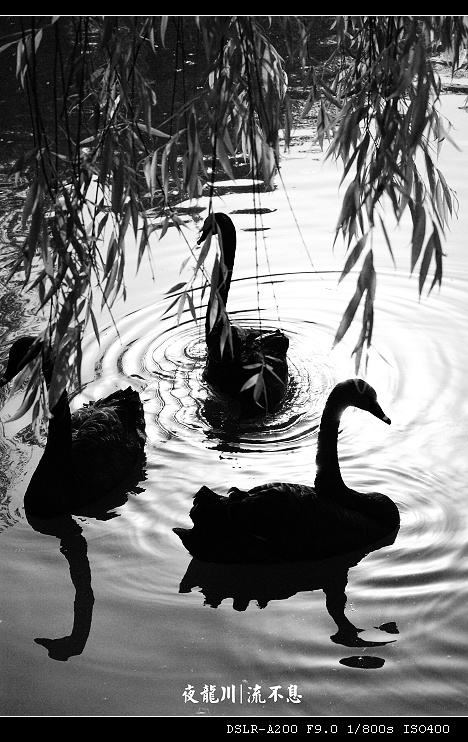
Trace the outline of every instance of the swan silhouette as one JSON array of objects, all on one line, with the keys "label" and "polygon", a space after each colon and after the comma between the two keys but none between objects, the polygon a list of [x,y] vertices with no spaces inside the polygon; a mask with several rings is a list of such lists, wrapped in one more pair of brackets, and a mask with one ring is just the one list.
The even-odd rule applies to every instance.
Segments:
[{"label": "swan silhouette", "polygon": [[314,486],[276,482],[258,486],[244,492],[233,486],[228,492],[228,497],[221,496],[204,486],[196,493],[190,515],[194,525],[191,529],[179,528],[173,529],[191,555],[202,561],[225,563],[267,563],[312,560],[345,553],[369,546],[399,528],[399,511],[394,502],[385,495],[377,493],[360,493],[346,486],[341,476],[337,448],[338,428],[342,413],[350,405],[369,412],[386,423],[391,424],[378,403],[375,390],[361,379],[350,379],[336,385],[329,395],[321,418],[316,459],[317,470]]},{"label": "swan silhouette", "polygon": [[[144,413],[139,394],[129,386],[123,390],[118,390],[106,397],[87,404],[71,414],[68,396],[66,389],[50,411],[46,447],[27,488],[24,498],[25,510],[33,516],[48,518],[63,514],[79,513],[89,505],[106,496],[116,488],[120,488],[139,466],[143,456],[146,438]],[[47,387],[50,387],[53,370],[52,351],[41,338],[23,337],[16,340],[10,349],[7,365],[0,381],[0,387],[12,379],[41,353],[42,371]]]},{"label": "swan silhouette", "polygon": [[226,309],[236,252],[236,230],[230,217],[221,212],[208,215],[197,243],[202,244],[210,234],[218,234],[221,261],[216,261],[206,315],[205,330],[207,350],[207,359],[204,371],[204,380],[214,391],[238,400],[241,417],[263,415],[276,409],[285,395],[288,381],[287,353],[290,340],[279,330],[273,331],[259,328],[243,327],[230,321]]}]

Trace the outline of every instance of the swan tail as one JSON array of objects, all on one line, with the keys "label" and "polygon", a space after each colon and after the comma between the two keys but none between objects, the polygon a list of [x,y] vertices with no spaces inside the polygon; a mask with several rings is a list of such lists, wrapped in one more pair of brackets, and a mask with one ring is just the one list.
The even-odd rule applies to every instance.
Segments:
[{"label": "swan tail", "polygon": [[175,534],[180,538],[183,544],[186,549],[192,556],[196,556],[196,552],[197,550],[193,542],[193,538],[192,529],[188,529],[179,527],[176,527],[172,529]]},{"label": "swan tail", "polygon": [[125,388],[127,389],[118,390],[107,397],[94,403],[94,408],[112,408],[117,415],[124,429],[129,437],[135,436],[137,442],[142,449],[146,441],[146,429],[143,405],[140,398],[139,393],[130,387]]},{"label": "swan tail", "polygon": [[217,556],[219,556],[219,549],[222,548],[224,553],[225,543],[216,540],[216,545],[213,547],[213,536],[206,537],[204,533],[200,535],[196,528],[188,529],[179,527],[175,527],[171,530],[180,538],[185,549],[189,552],[191,556],[205,562],[212,562],[217,561]]},{"label": "swan tail", "polygon": [[193,501],[193,505],[190,511],[190,517],[195,525],[201,523],[204,529],[219,528],[227,518],[226,498],[219,495],[204,485],[195,495]]}]

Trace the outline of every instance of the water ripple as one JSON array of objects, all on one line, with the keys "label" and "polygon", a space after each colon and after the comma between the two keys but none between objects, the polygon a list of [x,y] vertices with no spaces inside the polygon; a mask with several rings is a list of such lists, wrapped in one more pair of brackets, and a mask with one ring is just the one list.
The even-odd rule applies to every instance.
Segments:
[{"label": "water ripple", "polygon": [[[215,397],[201,379],[206,355],[202,318],[196,323],[187,310],[177,324],[174,313],[164,313],[171,300],[145,307],[119,320],[117,333],[112,325],[103,332],[100,349],[91,337],[85,350],[85,368],[93,369],[93,378],[82,394],[92,396],[111,381],[140,386],[144,400],[148,433],[149,490],[157,489],[162,475],[180,497],[146,503],[139,498],[141,511],[132,526],[135,534],[147,531],[143,524],[164,523],[166,530],[188,510],[187,494],[197,490],[196,471],[200,485],[210,477],[202,473],[209,461],[223,461],[231,468],[222,488],[234,481],[275,478],[313,482],[316,438],[323,405],[335,382],[354,375],[351,353],[354,341],[346,339],[332,350],[334,334],[343,310],[344,290],[336,288],[336,279],[300,274],[277,275],[273,283],[279,306],[287,284],[288,310],[280,324],[290,340],[289,360],[290,381],[286,397],[278,411],[261,421],[235,421],[229,404]],[[413,347],[419,328],[436,328],[446,321],[446,300],[457,305],[445,334],[457,336],[463,316],[465,281],[453,281],[441,302],[438,297],[421,304],[405,276],[389,271],[380,287],[379,325],[369,357],[368,380],[375,386],[384,409],[394,421],[387,435],[380,422],[357,410],[348,410],[343,418],[339,444],[343,474],[350,487],[383,491],[393,497],[402,511],[402,527],[392,562],[393,575],[411,590],[411,580],[405,565],[426,565],[427,585],[438,582],[462,548],[466,517],[442,490],[448,473],[439,466],[448,447],[452,457],[462,455],[450,432],[447,409],[460,402],[456,392],[461,370],[454,361],[451,341],[441,348],[429,332]],[[277,327],[276,306],[271,301],[255,312],[241,309],[256,283],[250,279],[238,280],[228,307],[233,320],[247,326],[261,319],[264,328]],[[148,545],[143,538],[141,549],[158,552],[160,547]],[[263,472],[271,468],[282,475],[266,477]],[[155,465],[160,450],[165,461]],[[284,455],[280,464],[276,456],[280,451]],[[180,471],[179,460],[184,459],[184,470]],[[410,327],[407,321],[409,311],[413,319]],[[216,475],[212,485],[221,485]]]},{"label": "water ripple", "polygon": [[[367,375],[393,425],[387,426],[360,410],[348,409],[342,417],[339,439],[340,462],[345,483],[358,490],[384,492],[395,500],[401,512],[401,528],[394,543],[366,556],[339,577],[347,587],[347,617],[366,631],[349,636],[338,633],[326,609],[323,592],[306,584],[294,594],[276,593],[265,610],[221,601],[222,622],[229,630],[228,640],[217,644],[218,666],[252,679],[265,675],[291,682],[291,666],[305,694],[310,687],[310,675],[339,666],[348,673],[367,655],[370,667],[398,675],[396,656],[404,668],[423,651],[427,630],[436,634],[448,615],[461,620],[467,595],[468,505],[465,498],[468,403],[463,395],[465,368],[458,351],[468,312],[466,280],[454,280],[445,288],[443,300],[437,296],[420,302],[407,277],[391,271],[379,275],[378,308],[373,348],[369,351]],[[242,488],[274,480],[313,483],[318,428],[325,400],[337,381],[354,376],[353,350],[356,340],[353,330],[333,349],[334,334],[350,296],[350,287],[336,286],[336,277],[286,273],[274,276],[275,301],[265,301],[260,310],[245,311],[257,283],[251,279],[234,281],[228,307],[232,319],[246,326],[260,321],[266,329],[279,325],[277,306],[285,307],[279,324],[290,340],[288,393],[279,409],[263,420],[237,421],[229,403],[213,395],[201,378],[206,356],[202,305],[198,323],[186,310],[178,323],[175,314],[166,311],[171,299],[142,307],[102,330],[100,345],[90,334],[84,343],[83,390],[71,400],[76,406],[129,384],[139,389],[144,403],[148,434],[146,479],[107,523],[84,519],[91,564],[96,564],[101,601],[108,606],[139,605],[139,610],[170,611],[203,609],[204,598],[180,590],[189,559],[171,528],[190,524],[189,513],[193,495],[203,483],[224,494],[234,484]],[[430,655],[443,671],[454,667],[447,648],[466,653],[465,639],[451,628],[450,637],[434,638]],[[211,613],[196,617],[196,626],[204,632],[215,623]],[[379,627],[396,624],[401,634],[390,637]],[[144,648],[134,642],[134,654],[146,663]],[[47,563],[56,544],[37,557]],[[411,635],[415,651],[399,648]],[[364,647],[354,654],[339,645]],[[284,584],[290,587],[295,578],[290,575]],[[184,642],[206,641],[182,638]]]}]

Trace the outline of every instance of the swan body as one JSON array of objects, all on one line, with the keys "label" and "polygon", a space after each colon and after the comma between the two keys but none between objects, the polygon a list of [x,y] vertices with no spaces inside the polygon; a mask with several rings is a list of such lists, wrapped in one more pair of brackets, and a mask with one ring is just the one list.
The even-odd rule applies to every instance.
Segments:
[{"label": "swan body", "polygon": [[[105,398],[94,401],[71,413],[66,390],[51,410],[45,449],[27,488],[24,499],[25,510],[30,514],[39,517],[53,517],[67,513],[74,513],[103,497],[122,485],[133,473],[141,462],[146,439],[143,407],[138,392],[129,387],[114,392]],[[51,380],[53,365],[41,342],[35,338],[23,337],[13,343],[0,385],[4,385],[20,372],[38,353],[42,351],[42,370],[48,388]]]},{"label": "swan body", "polygon": [[[207,309],[205,328],[207,359],[204,371],[204,380],[215,391],[237,400],[240,406],[241,416],[258,416],[273,411],[279,405],[286,393],[288,380],[287,353],[290,341],[280,330],[272,331],[255,328],[244,328],[229,319],[226,309],[236,251],[236,230],[230,217],[223,213],[214,213],[206,218],[198,243],[199,245],[212,233],[218,233],[222,261],[213,283]],[[254,377],[258,380],[252,383]]]},{"label": "swan body", "polygon": [[372,545],[399,528],[399,514],[397,506],[389,497],[378,493],[360,493],[344,485],[340,472],[337,449],[338,428],[342,412],[351,405],[366,410],[386,423],[391,423],[378,404],[374,389],[363,380],[353,379],[336,385],[329,396],[321,419],[316,460],[317,468],[314,486],[280,482],[267,483],[243,492],[235,487],[228,490],[228,497],[221,496],[204,486],[196,493],[190,515],[194,525],[192,529],[177,528],[173,529],[191,555],[202,561],[225,563],[267,563],[310,560],[343,554]]}]

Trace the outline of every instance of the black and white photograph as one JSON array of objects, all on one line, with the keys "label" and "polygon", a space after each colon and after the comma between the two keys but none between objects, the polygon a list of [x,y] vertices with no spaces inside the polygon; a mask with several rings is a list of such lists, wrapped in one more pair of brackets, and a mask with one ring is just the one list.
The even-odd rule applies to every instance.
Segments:
[{"label": "black and white photograph", "polygon": [[240,734],[452,734],[465,728],[468,702],[468,16],[1,15],[0,34],[0,717],[167,717],[179,730]]}]

